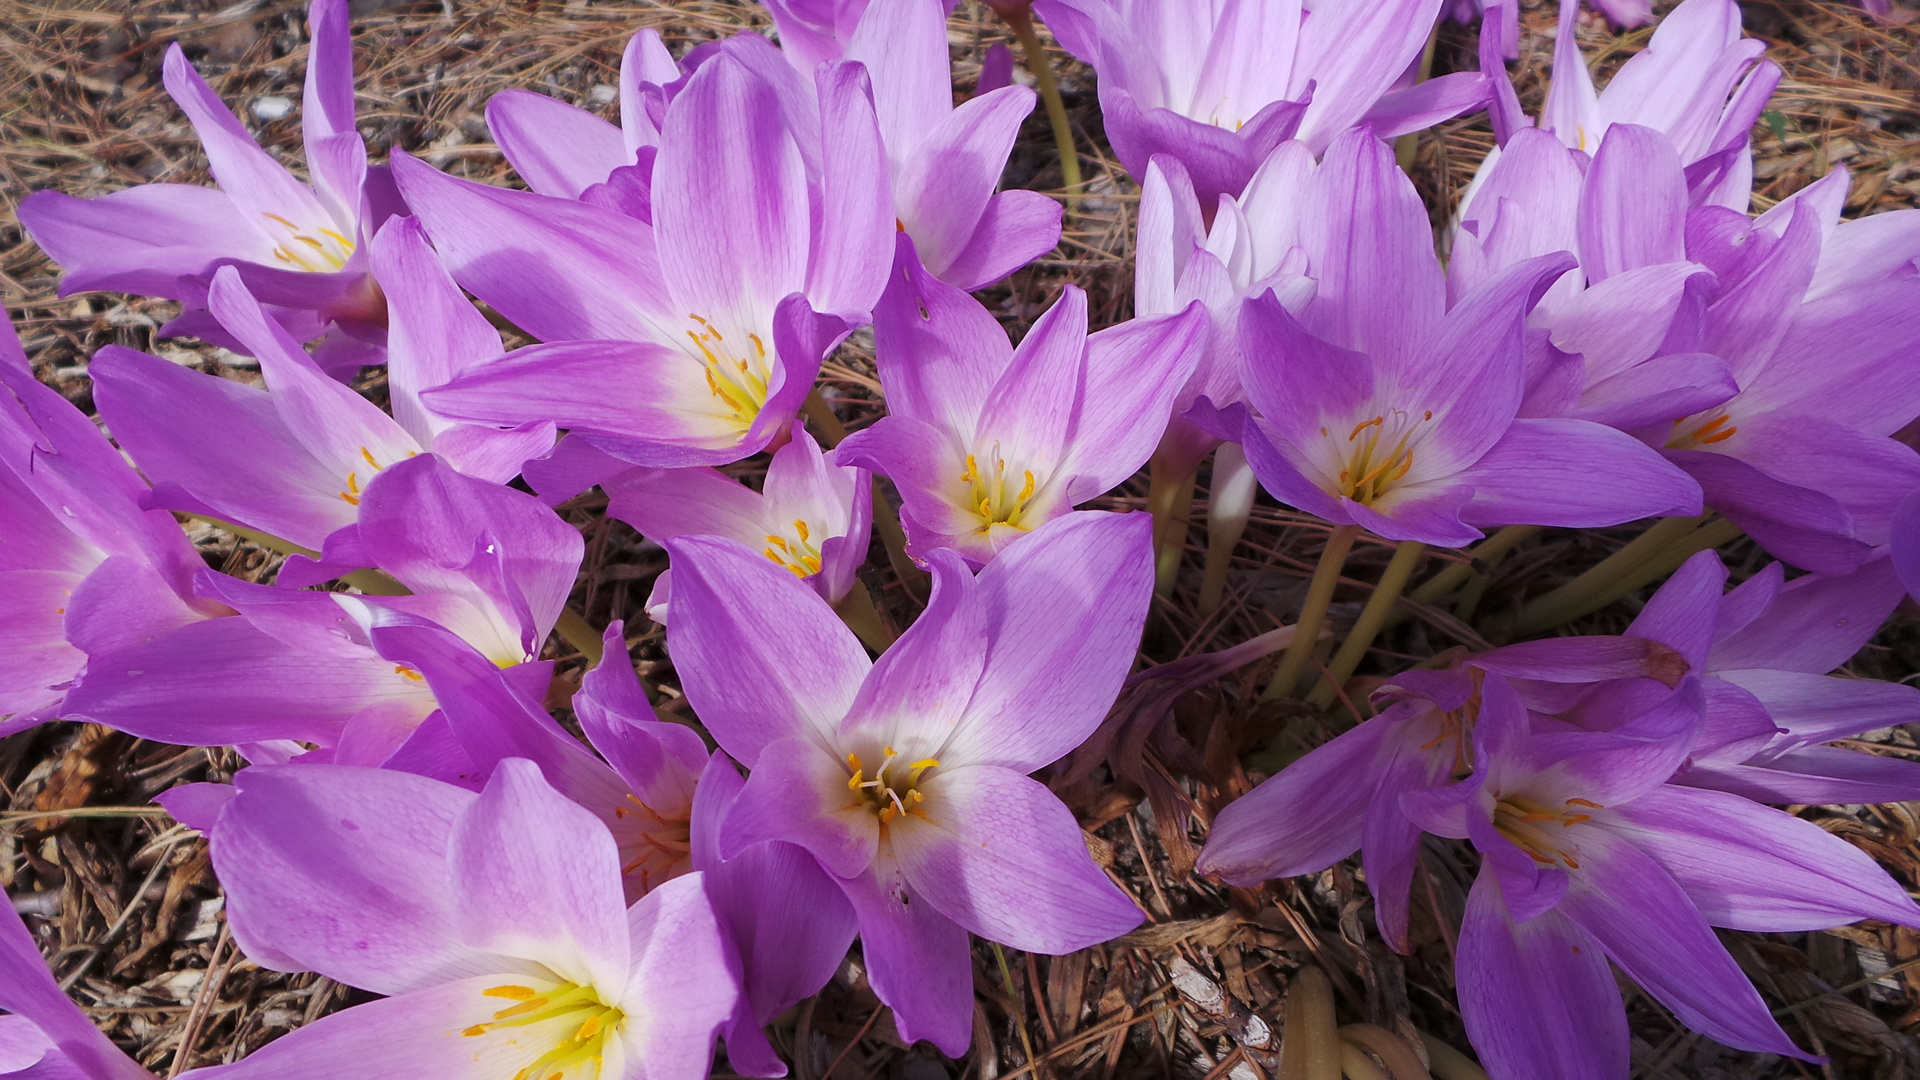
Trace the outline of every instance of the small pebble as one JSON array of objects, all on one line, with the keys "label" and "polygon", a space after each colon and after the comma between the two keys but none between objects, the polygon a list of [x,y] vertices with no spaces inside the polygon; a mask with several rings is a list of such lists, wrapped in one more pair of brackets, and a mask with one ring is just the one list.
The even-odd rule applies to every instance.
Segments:
[{"label": "small pebble", "polygon": [[265,122],[278,121],[290,115],[294,109],[295,103],[290,97],[271,95],[257,99],[251,109],[258,120]]},{"label": "small pebble", "polygon": [[614,86],[603,82],[594,86],[589,93],[589,98],[592,103],[600,105],[610,104],[618,98],[618,89]]}]

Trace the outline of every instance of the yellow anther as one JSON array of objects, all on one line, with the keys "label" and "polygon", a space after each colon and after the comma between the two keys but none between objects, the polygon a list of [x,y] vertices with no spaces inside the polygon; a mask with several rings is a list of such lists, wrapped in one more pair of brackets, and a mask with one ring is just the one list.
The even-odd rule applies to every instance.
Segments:
[{"label": "yellow anther", "polygon": [[539,1010],[549,1004],[549,998],[537,996],[494,1013],[494,1018],[499,1021]]},{"label": "yellow anther", "polygon": [[482,991],[483,996],[503,998],[519,1001],[524,1001],[537,997],[537,991],[529,987],[514,985],[503,985],[487,989]]},{"label": "yellow anther", "polygon": [[1348,441],[1354,441],[1366,428],[1384,425],[1384,416],[1377,416],[1369,420],[1360,423],[1355,426],[1347,437]]},{"label": "yellow anther", "polygon": [[363,446],[359,448],[361,457],[373,468],[378,471],[383,468],[371,454],[367,447]]},{"label": "yellow anther", "polygon": [[767,354],[764,345],[758,335],[750,332],[747,336],[753,345],[759,357],[764,358]]},{"label": "yellow anther", "polygon": [[785,539],[776,535],[767,535],[766,538],[769,544],[777,548],[783,552],[790,550],[788,544]]},{"label": "yellow anther", "polygon": [[804,520],[797,519],[792,523],[801,543],[809,542],[810,538],[810,530],[807,524]]},{"label": "yellow anther", "polygon": [[1033,473],[1029,470],[1024,470],[1024,484],[1017,498],[1021,501],[1031,497],[1035,490],[1035,479]]},{"label": "yellow anther", "polygon": [[973,482],[979,479],[976,460],[974,455],[970,454],[966,456],[966,469],[961,478],[962,482]]},{"label": "yellow anther", "polygon": [[856,768],[849,780],[847,786],[849,790],[857,791],[863,787],[863,770]]},{"label": "yellow anther", "polygon": [[604,1014],[596,1014],[589,1017],[581,1026],[574,1036],[574,1042],[584,1042],[602,1030]]}]

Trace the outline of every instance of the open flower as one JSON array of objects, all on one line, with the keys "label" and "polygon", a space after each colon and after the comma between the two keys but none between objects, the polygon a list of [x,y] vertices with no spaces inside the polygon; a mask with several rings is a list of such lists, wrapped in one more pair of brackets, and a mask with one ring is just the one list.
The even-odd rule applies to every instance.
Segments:
[{"label": "open flower", "polygon": [[20,204],[20,221],[63,270],[61,293],[107,288],[184,301],[189,312],[162,329],[162,334],[194,334],[240,350],[246,347],[203,310],[214,269],[230,264],[295,337],[304,341],[336,329],[320,353],[327,368],[346,371],[381,361],[386,319],[383,296],[370,275],[364,245],[399,202],[382,170],[368,168],[364,143],[355,127],[347,0],[315,0],[311,8],[312,38],[302,119],[311,185],[301,182],[259,146],[188,62],[177,43],[167,46],[164,85],[198,132],[219,188],[154,183],[87,201],[56,192],[35,192]]},{"label": "open flower", "polygon": [[1134,177],[1142,177],[1153,154],[1169,154],[1185,164],[1206,207],[1220,194],[1238,195],[1268,153],[1282,141],[1298,137],[1319,153],[1350,126],[1370,125],[1384,138],[1416,131],[1484,104],[1487,79],[1479,72],[1453,73],[1396,91],[1392,88],[1417,60],[1440,12],[1441,0],[1336,0],[1311,4],[1242,0],[1200,5],[1183,0],[1037,0],[1035,8],[1068,51],[1097,68],[1103,118],[1115,152]]},{"label": "open flower", "polygon": [[193,596],[194,573],[203,563],[170,514],[147,506],[152,490],[84,414],[53,389],[37,381],[10,324],[0,312],[0,637],[8,659],[0,668],[0,731],[11,733],[60,715],[65,689],[84,668],[87,652],[230,611],[216,602]]},{"label": "open flower", "polygon": [[[403,746],[439,704],[416,668],[379,656],[358,613],[344,609],[335,595],[253,584],[202,569],[196,591],[242,613],[128,638],[92,653],[86,674],[69,695],[68,713],[149,737],[192,746],[300,740],[357,763],[378,764]],[[456,473],[433,456],[423,455],[383,471],[366,490],[361,521],[332,535],[319,563],[297,556],[281,569],[288,581],[321,581],[358,566],[384,569],[413,594],[354,599],[423,618],[447,628],[537,699],[550,681],[551,664],[536,659],[566,600],[584,551],[580,534],[531,496]],[[287,743],[276,757],[307,749]]]},{"label": "open flower", "polygon": [[[252,294],[233,268],[222,268],[215,276],[208,298],[214,316],[259,359],[267,390],[192,370],[150,355],[115,346],[102,348],[89,366],[99,408],[116,440],[157,486],[151,500],[154,506],[242,525],[318,551],[329,534],[356,521],[366,488],[381,470],[422,452],[422,444],[376,405],[326,375]],[[221,431],[227,451],[216,458],[205,453],[204,432]]]},{"label": "open flower", "polygon": [[972,1000],[968,931],[1025,950],[1059,955],[1110,938],[1137,925],[1141,913],[1092,863],[1070,811],[1026,774],[1066,754],[1094,730],[1120,688],[1137,643],[1152,587],[1147,516],[1085,513],[1056,520],[973,576],[951,550],[930,553],[936,591],[921,618],[875,664],[817,594],[751,550],[727,540],[691,537],[667,542],[677,580],[668,644],[691,703],[725,750],[752,770],[720,833],[720,854],[730,856],[764,840],[803,846],[833,876],[857,914],[873,988],[894,1009],[903,1039],[925,1038],[953,1057],[970,1043]]},{"label": "open flower", "polygon": [[272,970],[311,971],[388,997],[332,1014],[207,1075],[224,1078],[374,1078],[394,1075],[551,1080],[572,1076],[696,1080],[707,1071],[715,1031],[731,1012],[737,995],[720,932],[698,875],[684,875],[625,905],[614,841],[595,816],[553,790],[530,761],[503,760],[480,794],[398,771],[303,765],[244,769],[211,831],[212,859],[228,898],[229,926],[248,958]]},{"label": "open flower", "polygon": [[396,161],[397,178],[456,280],[544,344],[524,348],[421,395],[427,407],[446,417],[507,425],[547,420],[633,464],[671,467],[732,462],[764,449],[796,414],[827,349],[867,319],[884,283],[886,246],[894,230],[884,158],[863,71],[857,64],[828,65],[819,74],[818,113],[824,175],[810,185],[800,147],[772,83],[724,51],[701,65],[668,107],[652,182],[652,223],[588,204],[456,180],[409,158]]},{"label": "open flower", "polygon": [[1836,926],[1865,916],[1913,926],[1920,910],[1867,855],[1811,823],[1729,794],[1666,784],[1694,738],[1691,725],[1630,736],[1585,732],[1539,734],[1489,715],[1476,730],[1476,778],[1452,790],[1408,797],[1407,806],[1429,831],[1471,839],[1484,858],[1459,937],[1456,969],[1463,1021],[1491,1076],[1505,1080],[1556,1074],[1615,1080],[1628,1072],[1628,1028],[1609,960],[1691,1029],[1734,1047],[1810,1059],[1790,1041],[1710,927],[1779,931]]},{"label": "open flower", "polygon": [[[790,440],[772,455],[760,493],[710,467],[664,469],[623,467],[598,481],[609,496],[608,517],[628,523],[655,543],[686,535],[724,536],[761,550],[765,557],[815,587],[829,603],[838,603],[854,586],[858,569],[866,559],[872,520],[872,482],[867,469],[838,464],[844,453],[824,454],[800,421],[793,422]],[[665,623],[671,588],[669,569],[658,577],[647,609],[656,622]]]},{"label": "open flower", "polygon": [[740,60],[772,84],[784,102],[806,102],[808,107],[787,114],[811,184],[829,183],[828,141],[837,133],[823,131],[815,118],[816,72],[822,63],[849,61],[863,65],[872,79],[878,123],[892,181],[893,215],[935,274],[968,291],[985,286],[1052,248],[1059,239],[1062,205],[1055,199],[1023,189],[996,191],[1021,122],[1032,110],[1036,95],[1025,87],[1001,86],[954,107],[946,22],[954,0],[893,0],[887,3],[841,3],[829,12],[812,3],[769,3],[789,71],[766,63],[773,51],[759,35],[743,34],[693,50],[684,69],[672,59],[655,30],[643,29],[629,44],[620,69],[620,127],[543,94],[510,88],[487,103],[488,126],[510,161],[535,192],[584,201],[652,221],[651,179],[662,136],[658,124],[669,102],[687,85],[683,74],[721,54]]},{"label": "open flower", "polygon": [[991,314],[977,300],[926,272],[903,237],[895,262],[895,277],[876,314],[876,353],[891,412],[876,424],[852,435],[838,448],[839,460],[867,466],[892,478],[903,496],[902,520],[915,558],[950,547],[976,565],[986,562],[1027,533],[1120,484],[1144,464],[1158,442],[1176,394],[1194,368],[1206,329],[1206,312],[1196,303],[1178,315],[1138,319],[1088,336],[1085,293],[1071,285],[1015,349]]},{"label": "open flower", "polygon": [[854,913],[838,888],[805,850],[779,841],[756,845],[723,860],[717,850],[721,822],[738,798],[743,781],[725,755],[710,756],[699,735],[687,726],[661,721],[648,703],[626,652],[619,620],[606,628],[604,660],[587,673],[571,704],[599,759],[559,726],[537,699],[457,638],[431,623],[382,609],[369,610],[370,638],[383,657],[418,670],[440,703],[442,724],[429,724],[384,765],[478,789],[503,762],[519,757],[537,765],[549,785],[596,816],[615,840],[626,897],[634,901],[689,872],[700,871],[728,944],[731,968],[739,975],[744,992],[723,1034],[733,1069],[751,1076],[782,1076],[784,1069],[761,1028],[777,1015],[820,989],[836,970],[855,933]]},{"label": "open flower", "polygon": [[1314,269],[1315,294],[1295,318],[1271,291],[1246,302],[1239,322],[1244,387],[1257,414],[1238,430],[1255,474],[1274,497],[1333,522],[1357,524],[1385,538],[1459,547],[1480,537],[1480,528],[1520,523],[1592,528],[1665,513],[1698,513],[1698,486],[1645,446],[1620,432],[1589,421],[1516,419],[1523,393],[1524,316],[1532,301],[1574,262],[1563,252],[1518,263],[1449,308],[1424,206],[1387,147],[1365,130],[1340,137],[1302,188],[1297,241]]}]

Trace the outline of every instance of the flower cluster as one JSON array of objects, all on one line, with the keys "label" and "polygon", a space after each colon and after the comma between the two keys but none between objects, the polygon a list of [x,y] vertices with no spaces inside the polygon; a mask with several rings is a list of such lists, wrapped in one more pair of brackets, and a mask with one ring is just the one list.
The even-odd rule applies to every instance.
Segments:
[{"label": "flower cluster", "polygon": [[[191,335],[257,359],[261,386],[109,346],[87,364],[102,429],[35,376],[10,327],[0,345],[0,734],[63,718],[244,757],[231,782],[176,786],[160,801],[208,841],[233,940],[261,968],[321,974],[374,996],[204,1074],[237,1078],[699,1078],[721,1043],[736,1074],[785,1075],[765,1026],[832,979],[853,943],[900,1036],[961,1057],[976,1031],[971,938],[1055,956],[1114,939],[1143,921],[1140,904],[1095,860],[1050,768],[1105,732],[1198,683],[1282,649],[1266,697],[1302,696],[1342,729],[1215,814],[1196,872],[1238,887],[1322,870],[1358,851],[1382,938],[1405,952],[1423,834],[1465,842],[1480,860],[1456,943],[1460,1017],[1494,1080],[1627,1077],[1629,1040],[1615,967],[1692,1029],[1726,1045],[1804,1058],[1713,930],[1818,930],[1869,918],[1920,927],[1909,893],[1858,848],[1777,806],[1920,799],[1920,765],[1829,744],[1920,719],[1920,688],[1835,675],[1920,581],[1920,454],[1890,436],[1920,416],[1920,210],[1843,221],[1844,169],[1752,217],[1749,132],[1780,77],[1727,0],[1685,0],[1600,93],[1563,4],[1552,93],[1538,119],[1523,114],[1501,60],[1515,45],[1513,0],[1486,10],[1479,70],[1425,78],[1420,58],[1444,0],[1036,0],[1031,8],[1097,75],[1107,137],[1138,185],[1135,317],[1091,333],[1087,294],[1069,284],[1017,342],[974,294],[1056,247],[1063,202],[998,185],[1036,94],[999,73],[954,105],[947,0],[767,0],[780,42],[746,32],[675,55],[652,29],[631,39],[618,80],[619,123],[523,89],[496,95],[485,118],[525,191],[462,180],[402,152],[373,165],[355,125],[347,0],[312,0],[303,181],[263,150],[173,45],[165,85],[200,134],[218,188],[152,184],[89,200],[40,191],[18,213],[73,290],[115,289],[179,302],[165,335]],[[1200,603],[1218,606],[1226,561],[1258,491],[1323,523],[1328,542],[1291,628],[1164,669],[1133,670],[1156,592],[1178,567],[1194,474],[1212,454],[1214,554]],[[1412,593],[1470,620],[1488,567],[1543,528],[1603,528],[1662,518],[1620,553],[1488,631],[1505,644],[1350,684],[1429,548],[1474,548]],[[557,507],[590,490],[671,560],[648,598],[689,708],[664,716],[637,675],[621,620],[597,630],[568,605],[587,547]],[[12,909],[0,911],[6,1076],[146,1077],[65,998]],[[1485,108],[1499,144],[1449,214],[1441,243],[1389,140]],[[816,388],[826,358],[869,326],[885,416],[849,434]],[[1336,654],[1318,655],[1347,552],[1368,534],[1395,552]],[[284,555],[271,585],[208,567],[179,525],[186,517]],[[925,601],[902,633],[868,589],[874,532]],[[1623,635],[1538,636],[1671,574]],[[1150,465],[1152,514],[1087,508]],[[1715,547],[1744,535],[1772,559],[1733,588]],[[556,630],[591,666],[557,681]],[[353,386],[365,366],[385,369],[380,403]]]}]

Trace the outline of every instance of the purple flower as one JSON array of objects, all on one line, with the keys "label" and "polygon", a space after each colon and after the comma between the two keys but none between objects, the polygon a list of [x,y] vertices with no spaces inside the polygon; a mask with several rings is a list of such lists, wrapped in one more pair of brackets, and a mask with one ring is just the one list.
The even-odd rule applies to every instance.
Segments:
[{"label": "purple flower", "polygon": [[1525,673],[1535,692],[1579,680],[1578,669],[1649,683],[1649,694],[1614,698],[1617,724],[1610,732],[1583,730],[1531,712],[1506,677],[1483,668],[1404,673],[1375,697],[1389,708],[1309,754],[1218,814],[1198,868],[1238,885],[1321,870],[1360,847],[1383,936],[1404,950],[1408,891],[1422,831],[1471,840],[1485,858],[1459,941],[1457,974],[1463,1015],[1484,1063],[1498,1080],[1545,1075],[1547,1056],[1585,1066],[1580,1076],[1617,1079],[1626,1069],[1626,1020],[1605,961],[1611,959],[1692,1028],[1734,1046],[1797,1055],[1709,927],[1775,931],[1829,927],[1871,917],[1912,924],[1920,914],[1901,888],[1863,853],[1810,823],[1728,793],[1671,784],[1701,732],[1702,686],[1665,652],[1633,639],[1552,639],[1487,655],[1488,666]]},{"label": "purple flower", "polygon": [[525,348],[421,395],[427,407],[446,417],[499,424],[551,421],[632,464],[666,467],[727,463],[760,451],[785,429],[811,386],[823,354],[846,333],[866,321],[882,288],[893,221],[883,154],[863,71],[857,64],[828,65],[819,73],[820,182],[810,184],[802,149],[773,84],[725,51],[703,63],[668,107],[652,182],[652,224],[588,204],[460,181],[404,157],[395,163],[400,184],[457,281],[545,344]]},{"label": "purple flower", "polygon": [[1205,398],[1218,409],[1246,400],[1241,381],[1239,317],[1245,300],[1272,289],[1289,312],[1299,310],[1313,294],[1313,279],[1307,275],[1306,253],[1299,245],[1297,203],[1316,166],[1308,146],[1288,140],[1268,155],[1240,195],[1221,195],[1209,222],[1185,166],[1169,154],[1154,155],[1143,180],[1135,250],[1135,315],[1174,314],[1198,299],[1205,305],[1212,320],[1198,363],[1173,403],[1173,415],[1159,453],[1172,456],[1182,474],[1192,471],[1219,438],[1184,417],[1198,399]]},{"label": "purple flower", "polygon": [[29,930],[9,902],[0,913],[0,1008],[7,1012],[0,1016],[0,1075],[52,1080],[153,1080],[152,1075],[111,1042],[56,984]]},{"label": "purple flower", "polygon": [[0,644],[9,658],[0,673],[0,731],[15,732],[60,714],[66,688],[85,666],[87,652],[131,636],[154,632],[228,611],[218,603],[194,598],[192,582],[201,558],[168,512],[146,508],[151,490],[81,411],[35,378],[10,323],[0,319]]},{"label": "purple flower", "polygon": [[[155,483],[151,505],[243,525],[315,551],[321,548],[329,534],[356,521],[367,487],[381,470],[422,452],[422,443],[370,401],[326,375],[287,332],[255,299],[232,267],[218,270],[207,298],[214,316],[259,359],[267,390],[191,370],[156,357],[115,346],[102,348],[89,366],[100,411],[117,441]],[[208,455],[203,434],[211,429],[223,433],[223,453]]]},{"label": "purple flower", "polygon": [[319,355],[329,371],[348,371],[380,361],[386,326],[384,301],[371,276],[363,246],[400,202],[383,170],[368,168],[364,143],[355,128],[347,0],[315,0],[311,8],[312,38],[302,118],[310,185],[302,182],[259,146],[187,61],[178,44],[168,46],[163,82],[201,137],[218,189],[154,183],[87,201],[47,190],[30,195],[20,206],[20,221],[63,269],[62,294],[101,288],[182,300],[189,311],[161,330],[162,335],[191,334],[245,349],[203,310],[213,270],[230,264],[294,336],[303,341],[331,332]]},{"label": "purple flower", "polygon": [[1336,140],[1320,166],[1300,186],[1292,229],[1314,275],[1314,294],[1296,318],[1271,291],[1244,303],[1239,329],[1245,391],[1259,415],[1242,423],[1239,438],[1262,485],[1278,499],[1332,522],[1356,524],[1389,539],[1459,546],[1479,538],[1481,528],[1520,523],[1591,528],[1664,513],[1698,513],[1698,487],[1654,452],[1621,433],[1588,421],[1515,419],[1523,396],[1523,319],[1530,304],[1573,263],[1564,253],[1518,263],[1449,308],[1424,206],[1387,147],[1367,131],[1355,131]]},{"label": "purple flower", "polygon": [[1238,195],[1259,165],[1278,143],[1297,136],[1318,153],[1349,127],[1370,124],[1384,138],[1415,131],[1485,104],[1487,83],[1481,72],[1456,73],[1395,90],[1417,59],[1440,12],[1441,0],[1342,0],[1303,7],[1297,0],[1231,0],[1218,4],[1195,4],[1182,0],[1037,0],[1036,9],[1068,51],[1097,68],[1103,117],[1115,152],[1134,177],[1143,177],[1153,155],[1165,153],[1184,163],[1206,207],[1220,194]]},{"label": "purple flower", "polygon": [[[1567,645],[1641,639],[1663,643],[1700,679],[1706,697],[1702,729],[1674,783],[1723,790],[1762,802],[1821,805],[1902,801],[1920,797],[1920,764],[1824,745],[1870,731],[1920,721],[1920,689],[1884,681],[1826,675],[1853,657],[1882,625],[1903,592],[1889,559],[1876,560],[1844,576],[1806,575],[1784,583],[1781,565],[1773,562],[1723,597],[1726,572],[1713,552],[1697,554],[1656,593],[1622,639],[1553,639]],[[1598,685],[1551,688],[1562,700],[1548,701],[1523,688],[1537,709],[1580,727],[1609,731],[1618,723],[1621,701],[1650,692],[1648,687],[1601,680],[1619,677],[1590,669],[1582,679]],[[1504,665],[1502,658],[1530,647],[1523,645],[1490,653],[1474,663]]]},{"label": "purple flower", "polygon": [[747,66],[776,90],[813,186],[830,182],[824,139],[835,135],[820,128],[815,75],[820,63],[857,62],[868,71],[891,180],[894,216],[935,274],[968,291],[985,286],[1052,248],[1060,236],[1061,203],[1031,190],[996,191],[1019,126],[1034,106],[1034,92],[1020,86],[983,92],[955,109],[945,22],[955,0],[896,0],[881,5],[845,4],[830,18],[830,28],[845,18],[844,42],[814,30],[804,3],[770,5],[782,38],[778,53],[757,35],[745,34],[692,49],[683,66],[673,62],[655,31],[644,30],[630,43],[622,65],[620,129],[580,109],[530,91],[506,90],[488,101],[488,125],[508,158],[535,191],[621,210],[652,221],[651,183],[663,112],[687,84],[683,75],[724,54]]},{"label": "purple flower", "polygon": [[1523,712],[1488,710],[1474,727],[1475,779],[1446,791],[1411,794],[1402,803],[1429,831],[1471,840],[1484,858],[1459,937],[1456,970],[1463,1021],[1490,1075],[1501,1079],[1564,1074],[1616,1080],[1628,1071],[1628,1028],[1609,960],[1691,1029],[1738,1048],[1811,1059],[1791,1043],[1710,927],[1771,931],[1820,929],[1868,917],[1914,925],[1920,910],[1870,857],[1811,823],[1729,794],[1666,784],[1694,738],[1691,721],[1661,731],[1534,733]]},{"label": "purple flower", "polygon": [[1138,319],[1088,336],[1085,293],[1070,284],[1015,350],[997,322],[977,300],[926,272],[904,237],[899,244],[893,281],[876,313],[876,354],[891,413],[841,444],[839,459],[889,475],[903,495],[902,519],[914,557],[924,560],[934,549],[953,548],[974,565],[983,564],[1031,531],[1118,485],[1144,464],[1158,442],[1176,394],[1192,372],[1205,330],[1205,311],[1196,303],[1177,316]]},{"label": "purple flower", "polygon": [[209,836],[215,867],[228,897],[229,927],[250,960],[274,970],[308,970],[387,997],[324,1018],[206,1075],[291,1080],[391,1071],[441,1077],[522,1076],[547,1080],[584,1068],[597,1076],[696,1080],[707,1071],[715,1032],[731,1013],[737,996],[721,932],[696,874],[669,881],[627,907],[614,840],[597,818],[550,788],[531,761],[503,760],[480,794],[398,771],[303,765],[243,769]]},{"label": "purple flower", "polygon": [[[1578,4],[1562,5],[1554,61],[1555,77],[1538,124],[1570,148],[1595,154],[1615,124],[1631,124],[1654,129],[1667,138],[1687,170],[1688,187],[1695,203],[1746,210],[1752,185],[1750,132],[1783,74],[1777,63],[1761,59],[1765,43],[1741,35],[1741,12],[1734,0],[1686,0],[1661,20],[1647,46],[1616,71],[1604,93],[1596,93],[1575,36]],[[1506,119],[1495,126],[1509,130],[1527,123],[1514,100],[1503,94]],[[1605,10],[1616,23],[1626,23],[1614,7],[1634,6],[1634,0],[1606,5]],[[1481,173],[1494,166],[1491,154]]]},{"label": "purple flower", "polygon": [[[867,469],[839,464],[845,453],[824,454],[800,421],[795,421],[788,442],[772,454],[761,493],[716,470],[700,467],[673,469],[636,468],[614,461],[619,471],[598,481],[609,496],[607,516],[627,523],[655,542],[691,535],[722,536],[759,549],[765,557],[813,586],[830,603],[838,603],[856,583],[856,573],[867,556],[871,526],[872,482]],[[648,615],[665,625],[671,570],[657,578]]]},{"label": "purple flower", "polygon": [[925,1038],[953,1057],[971,1041],[972,991],[968,931],[1021,949],[1057,955],[1111,938],[1139,923],[1140,911],[1092,864],[1070,811],[1026,774],[1070,751],[1098,725],[1130,666],[1152,590],[1147,516],[1086,513],[1054,521],[973,576],[951,550],[929,553],[936,588],[927,611],[876,664],[817,594],[751,550],[721,538],[684,538],[667,542],[677,581],[668,643],[690,701],[725,751],[751,768],[750,778],[721,829],[719,852],[727,856],[763,841],[788,841],[809,850],[853,903],[875,992],[894,1009],[903,1039]]},{"label": "purple flower", "polygon": [[[535,660],[572,587],[584,546],[577,532],[531,496],[462,475],[427,455],[384,470],[366,490],[360,523],[332,535],[319,565],[297,556],[280,571],[287,582],[323,580],[353,566],[385,569],[413,595],[354,598],[250,584],[203,569],[196,591],[239,611],[242,617],[211,619],[117,640],[91,654],[87,672],[68,696],[67,713],[152,738],[194,746],[298,740],[326,748],[325,759],[375,765],[401,749],[439,704],[417,669],[381,657],[369,640],[364,609],[345,604],[376,606],[432,621],[458,636],[538,700],[551,678],[551,664]],[[259,761],[300,753],[303,748],[289,745]]]},{"label": "purple flower", "polygon": [[855,933],[854,913],[841,892],[806,851],[780,841],[755,845],[726,860],[717,854],[720,824],[738,796],[743,781],[723,754],[710,759],[702,739],[689,727],[660,721],[649,704],[626,654],[620,622],[605,632],[606,659],[587,674],[572,707],[601,761],[558,726],[540,703],[469,646],[437,626],[395,612],[371,611],[370,639],[382,656],[419,670],[443,709],[443,724],[428,723],[384,764],[473,788],[479,788],[504,760],[531,759],[554,788],[595,815],[614,838],[629,901],[687,873],[700,870],[728,943],[730,963],[745,991],[723,1033],[732,1066],[747,1075],[774,1076],[785,1072],[761,1028],[781,1012],[820,989],[835,971]]},{"label": "purple flower", "polygon": [[1821,573],[1845,573],[1888,542],[1896,502],[1920,485],[1920,455],[1888,437],[1920,413],[1920,379],[1905,361],[1920,338],[1919,212],[1903,211],[1840,223],[1847,178],[1839,170],[1754,219],[1721,205],[1689,205],[1686,173],[1672,141],[1650,128],[1617,123],[1583,175],[1574,156],[1540,133],[1518,132],[1469,205],[1455,248],[1454,291],[1534,253],[1571,243],[1583,265],[1549,293],[1534,319],[1549,340],[1532,353],[1522,416],[1588,418],[1627,430],[1657,448],[1700,483],[1707,503],[1780,558]]}]

